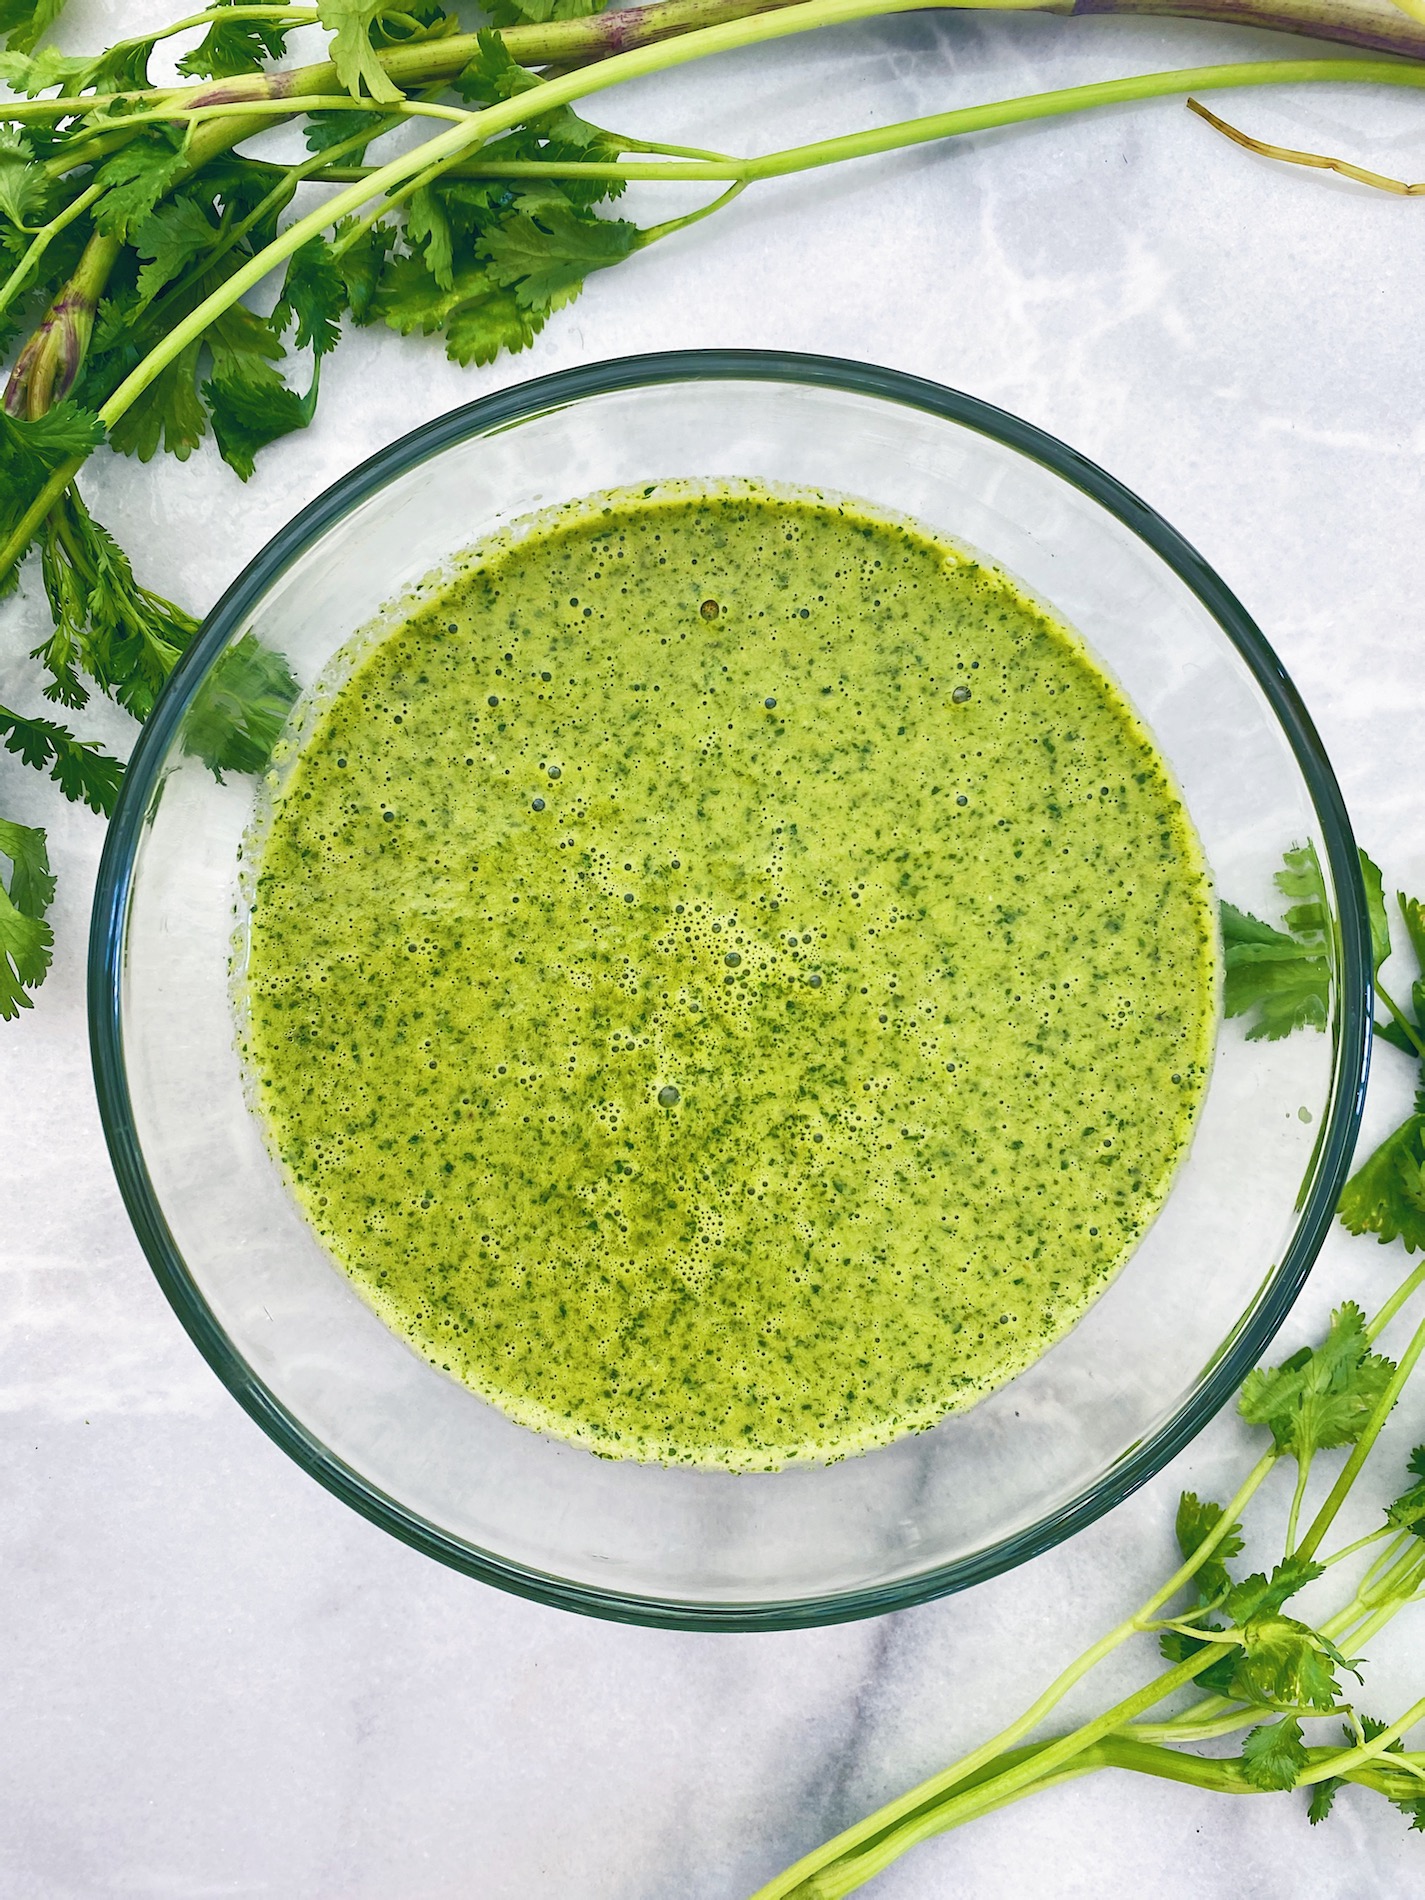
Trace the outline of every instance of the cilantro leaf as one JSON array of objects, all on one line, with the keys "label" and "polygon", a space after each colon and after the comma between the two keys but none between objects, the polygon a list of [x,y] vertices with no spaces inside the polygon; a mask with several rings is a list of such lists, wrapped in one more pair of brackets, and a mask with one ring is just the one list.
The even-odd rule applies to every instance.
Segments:
[{"label": "cilantro leaf", "polygon": [[483,297],[463,303],[449,315],[446,324],[446,350],[449,357],[463,367],[493,363],[502,351],[512,354],[527,348],[544,325],[544,317],[522,309],[516,297],[509,291],[492,290]]},{"label": "cilantro leaf", "polygon": [[26,991],[40,985],[49,967],[54,934],[44,918],[54,895],[54,880],[49,868],[44,831],[0,819],[0,857],[8,858],[12,867],[8,885],[0,878],[0,1019],[12,1019],[32,1003]]},{"label": "cilantro leaf", "polygon": [[[303,133],[305,144],[311,153],[318,154],[344,142],[362,132],[375,133],[387,116],[378,111],[321,111],[308,120]],[[359,162],[366,147],[362,146],[350,155],[353,162]]]},{"label": "cilantro leaf", "polygon": [[1300,1622],[1276,1613],[1252,1617],[1242,1628],[1243,1656],[1234,1679],[1234,1693],[1243,1699],[1273,1704],[1306,1705],[1327,1711],[1335,1706],[1340,1692],[1334,1668],[1347,1665],[1330,1641]]},{"label": "cilantro leaf", "polygon": [[1340,1777],[1331,1777],[1313,1785],[1308,1806],[1308,1819],[1311,1825],[1315,1826],[1326,1820],[1331,1812],[1336,1793],[1344,1783]]},{"label": "cilantro leaf", "polygon": [[413,192],[407,206],[405,233],[407,241],[415,249],[423,251],[425,267],[441,290],[450,291],[453,286],[454,241],[451,223],[441,198],[431,186],[422,186]]},{"label": "cilantro leaf", "polygon": [[199,339],[182,351],[148,386],[113,427],[110,438],[111,446],[121,453],[134,455],[142,462],[150,461],[160,446],[181,461],[187,459],[206,433],[207,415],[196,386],[197,366],[202,345]]},{"label": "cilantro leaf", "polygon": [[27,718],[0,706],[0,737],[6,749],[32,768],[47,771],[69,801],[82,801],[94,812],[107,816],[112,814],[124,766],[103,752],[95,742],[78,740],[65,728],[43,718]]},{"label": "cilantro leaf", "polygon": [[295,321],[297,347],[310,347],[317,358],[333,350],[340,340],[340,317],[347,300],[346,283],[329,246],[318,236],[307,241],[289,260],[281,295],[272,315],[272,324],[281,332]]},{"label": "cilantro leaf", "polygon": [[[14,49],[17,43],[0,55],[0,79],[19,93],[36,96],[55,87],[68,90],[91,63],[88,57],[67,55],[50,46],[32,54]],[[3,24],[6,8],[0,3],[0,31],[4,31]]]},{"label": "cilantro leaf", "polygon": [[175,134],[165,128],[146,128],[139,136],[104,160],[95,173],[95,181],[108,187],[92,211],[95,225],[105,235],[128,241],[182,174],[185,162]]},{"label": "cilantro leaf", "polygon": [[522,24],[546,24],[550,21],[583,18],[598,10],[602,0],[494,0],[489,11],[495,26],[500,27]]},{"label": "cilantro leaf", "polygon": [[1409,1253],[1425,1247],[1425,1092],[1417,1096],[1417,1110],[1376,1149],[1346,1183],[1337,1208],[1342,1222],[1352,1234],[1375,1233],[1383,1244],[1400,1238]]},{"label": "cilantro leaf", "polygon": [[179,276],[193,261],[213,245],[218,234],[204,207],[192,197],[182,197],[159,206],[134,225],[131,242],[143,262],[137,277],[138,310],[142,309],[169,283]]},{"label": "cilantro leaf", "polygon": [[1425,971],[1425,907],[1419,900],[1407,897],[1404,893],[1397,893],[1397,900],[1419,970]]},{"label": "cilantro leaf", "polygon": [[[1160,1653],[1170,1662],[1181,1662],[1201,1654],[1203,1666],[1193,1678],[1197,1686],[1213,1694],[1230,1698],[1243,1652],[1239,1645],[1216,1644],[1188,1636],[1182,1631],[1166,1631],[1159,1638]],[[1202,1626],[1208,1631],[1221,1633],[1223,1626],[1215,1621]]]},{"label": "cilantro leaf", "polygon": [[281,383],[281,378],[271,365],[285,355],[285,349],[274,323],[260,317],[239,302],[232,305],[216,318],[205,334],[205,340],[212,355],[214,376],[228,382],[248,382],[260,387]]},{"label": "cilantro leaf", "polygon": [[383,272],[372,301],[373,312],[399,333],[446,331],[447,354],[462,365],[491,363],[503,349],[513,353],[528,346],[543,326],[544,318],[521,308],[513,292],[497,287],[488,271],[478,265],[456,268],[450,290],[442,290],[417,258],[408,255],[391,260]]},{"label": "cilantro leaf", "polygon": [[104,439],[104,430],[95,417],[66,399],[34,419],[9,415],[0,405],[0,536],[13,532],[52,473],[69,459],[86,454]]},{"label": "cilantro leaf", "polygon": [[0,126],[0,213],[15,226],[25,229],[41,218],[49,192],[49,182],[43,166],[36,161],[32,146],[20,130],[11,126]]},{"label": "cilantro leaf", "polygon": [[1308,1765],[1299,1722],[1293,1718],[1284,1718],[1280,1721],[1253,1729],[1244,1741],[1241,1759],[1243,1776],[1253,1788],[1264,1791],[1285,1791],[1295,1787],[1299,1773]]},{"label": "cilantro leaf", "polygon": [[[1190,1559],[1223,1520],[1223,1508],[1213,1502],[1200,1500],[1194,1492],[1184,1491],[1180,1497],[1175,1526],[1177,1540],[1184,1559]],[[1219,1541],[1212,1555],[1197,1571],[1193,1580],[1200,1602],[1208,1602],[1224,1595],[1233,1585],[1225,1562],[1244,1548],[1240,1524],[1233,1524]]]},{"label": "cilantro leaf", "polygon": [[258,773],[266,768],[279,735],[300,689],[284,656],[265,647],[249,631],[236,642],[209,673],[183,720],[182,741],[184,752],[201,759],[221,782],[225,772]]},{"label": "cilantro leaf", "polygon": [[319,391],[316,375],[305,398],[291,390],[273,364],[286,353],[274,320],[261,318],[238,302],[216,319],[204,337],[213,359],[213,376],[203,387],[220,453],[243,481],[252,477],[256,453],[276,439],[309,425]]},{"label": "cilantro leaf", "polygon": [[513,289],[521,307],[545,316],[576,298],[588,273],[624,260],[643,240],[638,226],[625,220],[609,220],[577,212],[571,204],[542,204],[537,213],[521,212],[500,223],[483,238],[482,249],[495,284]]},{"label": "cilantro leaf", "polygon": [[1425,1538],[1425,1446],[1417,1446],[1410,1455],[1407,1468],[1416,1481],[1403,1492],[1389,1507],[1386,1514],[1387,1522],[1397,1529],[1411,1531],[1418,1537]]},{"label": "cilantro leaf", "polygon": [[53,938],[52,928],[44,921],[27,917],[16,907],[0,881],[0,1020],[12,1020],[24,1008],[33,1007],[26,990],[39,986],[49,968]]},{"label": "cilantro leaf", "polygon": [[1280,1039],[1300,1027],[1324,1028],[1327,1020],[1330,974],[1323,947],[1317,937],[1284,933],[1224,901],[1219,907],[1224,948],[1224,1011],[1229,1018],[1259,1012],[1248,1032],[1248,1039]]},{"label": "cilantro leaf", "polygon": [[152,85],[147,68],[156,43],[153,38],[136,37],[119,41],[89,61],[77,82],[78,86],[104,92],[141,91]]},{"label": "cilantro leaf", "polygon": [[[218,79],[261,70],[266,60],[278,58],[284,53],[287,32],[291,29],[279,22],[242,19],[211,22],[202,41],[177,64],[177,71],[186,76]],[[213,0],[216,6],[240,4],[242,0]]]},{"label": "cilantro leaf", "polygon": [[202,388],[209,406],[214,435],[223,458],[245,482],[253,475],[256,454],[275,440],[309,425],[318,388],[315,376],[307,397],[301,397],[277,377],[261,382],[217,375]]},{"label": "cilantro leaf", "polygon": [[477,34],[477,52],[454,81],[455,88],[468,102],[485,106],[496,104],[539,85],[540,81],[537,75],[520,65],[509,52],[501,34],[486,27]]},{"label": "cilantro leaf", "polygon": [[8,894],[15,907],[30,919],[43,919],[55,895],[55,880],[48,863],[46,834],[42,829],[25,826],[0,818],[0,855],[10,859],[12,871]]},{"label": "cilantro leaf", "polygon": [[30,53],[40,38],[58,18],[66,0],[0,0],[0,34],[5,36],[9,47],[20,53]]},{"label": "cilantro leaf", "polygon": [[1283,869],[1275,874],[1274,882],[1281,894],[1293,901],[1284,918],[1288,930],[1303,937],[1324,938],[1329,924],[1329,914],[1324,883],[1315,847],[1309,842],[1303,846],[1293,847],[1284,853]]},{"label": "cilantro leaf", "polygon": [[384,9],[382,0],[319,0],[320,23],[335,35],[330,44],[330,54],[341,82],[355,99],[367,96],[384,104],[399,101],[403,96],[381,67],[372,44],[371,31]]},{"label": "cilantro leaf", "polygon": [[1255,1573],[1233,1587],[1226,1599],[1224,1609],[1235,1624],[1243,1624],[1257,1616],[1278,1611],[1289,1598],[1310,1582],[1324,1574],[1324,1567],[1312,1561],[1291,1557],[1274,1567],[1270,1580],[1261,1573]]},{"label": "cilantro leaf", "polygon": [[136,581],[127,556],[71,489],[47,522],[41,547],[42,573],[55,625],[49,639],[33,651],[54,675],[46,696],[79,706],[88,698],[78,676],[83,671],[138,719],[147,717],[159,689],[198,625],[190,615]]},{"label": "cilantro leaf", "polygon": [[[1417,1030],[1425,1029],[1425,905],[1403,893],[1397,893],[1397,901],[1419,972],[1412,983],[1410,993],[1410,1010]],[[1374,1027],[1377,1037],[1392,1044],[1414,1060],[1419,1058],[1419,1050],[1404,1026],[1392,1018],[1384,1021],[1377,1021]]]},{"label": "cilantro leaf", "polygon": [[1278,1449],[1301,1461],[1316,1451],[1355,1443],[1396,1370],[1392,1361],[1369,1350],[1363,1312],[1354,1302],[1346,1302],[1333,1313],[1326,1341],[1314,1349],[1303,1348],[1272,1371],[1254,1370],[1243,1383],[1237,1409],[1247,1423],[1268,1426]]},{"label": "cilantro leaf", "polygon": [[[341,254],[338,265],[353,320],[360,326],[371,322],[376,314],[373,304],[394,236],[390,227],[380,222],[370,227]],[[346,224],[337,228],[340,235],[350,226]]]},{"label": "cilantro leaf", "polygon": [[1372,949],[1373,973],[1378,976],[1380,969],[1391,953],[1391,933],[1384,900],[1382,873],[1364,850],[1359,850],[1359,857],[1365,894]]}]

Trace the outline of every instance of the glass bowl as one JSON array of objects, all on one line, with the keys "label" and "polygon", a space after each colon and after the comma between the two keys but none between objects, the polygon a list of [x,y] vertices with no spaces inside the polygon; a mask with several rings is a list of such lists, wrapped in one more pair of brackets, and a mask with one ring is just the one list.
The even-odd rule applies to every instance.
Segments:
[{"label": "glass bowl", "polygon": [[[396,1537],[475,1577],[569,1609],[667,1627],[785,1628],[882,1612],[963,1587],[1043,1551],[1105,1511],[1159,1469],[1231,1395],[1289,1310],[1325,1234],[1352,1154],[1368,1055],[1369,939],[1355,848],[1335,779],[1300,701],[1263,637],[1216,575],[1157,515],[1093,465],[1033,427],[967,396],[873,366],[802,356],[698,351],[587,365],[489,396],[415,431],[339,482],[278,534],[215,607],[164,693],[130,765],[101,866],[91,948],[89,1007],[100,1108],[117,1175],[142,1244],[177,1315],[238,1401],[306,1471]],[[1156,1221],[1121,1274],[1064,1339],[1012,1383],[929,1432],[835,1465],[753,1475],[610,1461],[525,1429],[434,1368],[379,1320],[320,1248],[279,1178],[243,1092],[228,979],[239,905],[238,858],[261,778],[230,770],[220,779],[196,756],[230,650],[259,641],[309,687],[338,648],[409,588],[502,523],[567,499],[654,479],[744,477],[844,492],[927,524],[987,555],[1076,629],[1137,707],[1177,777],[1222,897],[1275,921],[1281,910],[1271,879],[1287,847],[1314,843],[1329,899],[1327,1032],[1251,1041],[1239,1020],[1219,1022],[1212,1078],[1191,1150]]]}]

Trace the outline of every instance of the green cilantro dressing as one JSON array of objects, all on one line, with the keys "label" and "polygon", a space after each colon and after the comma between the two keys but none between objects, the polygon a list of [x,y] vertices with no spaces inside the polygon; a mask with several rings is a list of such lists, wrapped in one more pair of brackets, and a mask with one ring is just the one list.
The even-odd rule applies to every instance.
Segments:
[{"label": "green cilantro dressing", "polygon": [[315,712],[263,830],[242,997],[244,1055],[273,1148],[310,1223],[371,1305],[419,1350],[519,1421],[608,1455],[756,1470],[861,1451],[931,1425],[1016,1375],[1072,1325],[1128,1256],[1165,1197],[1204,1092],[1216,1014],[1216,937],[1209,883],[1191,824],[1149,735],[1077,641],[996,572],[918,528],[849,502],[737,484],[666,484],[576,503],[474,551],[457,577],[361,654]]}]

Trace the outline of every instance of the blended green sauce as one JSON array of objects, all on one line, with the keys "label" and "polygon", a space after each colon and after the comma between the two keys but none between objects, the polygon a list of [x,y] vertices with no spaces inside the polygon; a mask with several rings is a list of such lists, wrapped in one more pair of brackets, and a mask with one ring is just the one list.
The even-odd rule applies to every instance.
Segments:
[{"label": "blended green sauce", "polygon": [[1191,824],[1149,735],[1075,639],[996,572],[919,528],[848,501],[737,484],[666,484],[571,505],[475,550],[456,579],[355,660],[315,713],[261,835],[242,1002],[244,1055],[272,1145],[310,1223],[367,1300],[423,1354],[523,1423],[613,1456],[752,1469],[855,1453],[930,1426],[1022,1371],[1076,1321],[1130,1253],[1165,1196],[1205,1088],[1216,1010],[1216,938],[1209,884]]}]

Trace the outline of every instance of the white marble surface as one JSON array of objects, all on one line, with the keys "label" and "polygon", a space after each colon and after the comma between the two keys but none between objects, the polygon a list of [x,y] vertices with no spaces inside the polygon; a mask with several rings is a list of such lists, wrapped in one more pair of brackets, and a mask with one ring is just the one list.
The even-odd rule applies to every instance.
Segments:
[{"label": "white marble surface", "polygon": [[[306,1900],[736,1900],[786,1861],[985,1735],[1164,1572],[1177,1490],[1223,1491],[1244,1462],[1244,1434],[1222,1419],[1140,1495],[1066,1546],[974,1592],[877,1622],[773,1637],[660,1634],[605,1625],[516,1601],[436,1567],[357,1518],[304,1477],[233,1404],[178,1328],[130,1233],[101,1144],[88,1067],[82,989],[84,926],[101,827],[0,758],[0,804],[49,825],[61,889],[57,967],[31,1015],[0,1030],[0,1495],[0,1681],[0,1894],[20,1900],[261,1895]],[[1170,102],[1007,132],[760,189],[716,220],[597,280],[525,358],[461,373],[434,346],[366,332],[330,364],[317,427],[272,449],[247,490],[210,454],[186,466],[95,465],[91,498],[158,585],[202,607],[300,503],[420,418],[537,371],[631,351],[693,345],[778,346],[866,357],[951,383],[1022,413],[1099,461],[1165,512],[1236,587],[1296,677],[1335,761],[1359,830],[1395,882],[1425,886],[1418,731],[1425,700],[1421,330],[1425,206],[1252,159]],[[1100,1775],[919,1849],[873,1888],[879,1900],[1153,1895],[1165,1900],[1354,1900],[1423,1890],[1425,1848],[1383,1804],[1348,1792],[1329,1828],[1309,1833],[1295,1798],[1236,1801]],[[1281,43],[1190,25],[918,17],[842,31],[648,83],[604,103],[608,123],[747,150],[1093,76],[1263,54]],[[1231,113],[1262,136],[1425,177],[1425,108],[1413,97],[1341,88],[1236,97]],[[1346,1293],[1380,1297],[1400,1256],[1335,1235],[1285,1335],[1295,1344]],[[1425,1685],[1425,1609],[1372,1646],[1378,1700],[1400,1707]],[[30,598],[4,606],[0,698],[36,705],[34,672],[14,656],[36,638],[40,610]],[[76,12],[67,37],[90,45],[160,14],[122,0]],[[1405,1102],[1405,1065],[1384,1052],[1367,1127],[1380,1133]],[[1424,1436],[1425,1391],[1395,1435]],[[91,725],[122,742],[123,720],[102,713]]]}]

